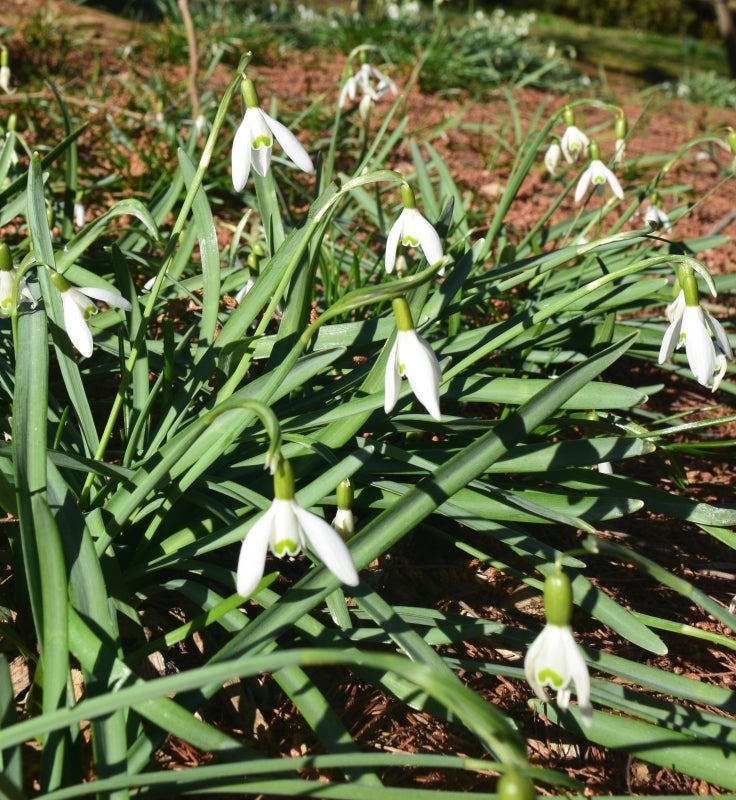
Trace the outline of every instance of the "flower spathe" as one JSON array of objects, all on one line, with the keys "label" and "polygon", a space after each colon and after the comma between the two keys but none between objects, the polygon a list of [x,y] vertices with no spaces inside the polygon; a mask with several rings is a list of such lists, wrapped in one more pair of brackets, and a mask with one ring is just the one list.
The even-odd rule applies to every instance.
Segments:
[{"label": "flower spathe", "polygon": [[242,91],[246,104],[246,109],[243,120],[235,135],[232,148],[232,180],[236,191],[242,190],[247,181],[251,166],[260,176],[265,176],[270,168],[274,139],[278,141],[286,154],[296,166],[308,173],[314,172],[312,159],[291,131],[260,108],[254,86],[250,79],[244,78],[242,85]]},{"label": "flower spathe", "polygon": [[698,304],[687,304],[685,291],[681,290],[674,302],[668,306],[666,314],[670,323],[663,337],[658,360],[660,364],[671,357],[674,351],[684,345],[689,366],[697,382],[716,391],[727,369],[727,360],[733,357],[732,349],[723,326]]},{"label": "flower spathe", "polygon": [[406,377],[415,396],[433,418],[440,421],[441,415],[439,405],[439,386],[441,379],[441,370],[435,353],[423,338],[419,336],[413,326],[408,305],[403,297],[393,299],[393,305],[398,327],[396,338],[389,355],[385,376],[385,392],[384,409],[387,414],[393,409],[399,397],[401,378]]},{"label": "flower spathe", "polygon": [[386,243],[385,268],[389,274],[393,271],[396,261],[397,250],[399,243],[407,247],[420,248],[423,252],[428,264],[433,265],[443,257],[442,243],[436,230],[417,209],[412,189],[403,183],[401,191],[404,208],[399,216],[390,229]]},{"label": "flower spathe", "polygon": [[359,579],[349,551],[339,534],[323,519],[301,507],[295,500],[293,478],[289,462],[281,460],[274,476],[274,488],[275,498],[270,507],[252,527],[246,536],[241,547],[237,569],[236,584],[237,592],[243,596],[249,596],[256,588],[262,577],[268,550],[279,558],[298,555],[303,549],[307,549],[316,555],[333,574],[348,586],[358,586]]},{"label": "flower spathe", "polygon": [[93,337],[88,325],[88,319],[99,311],[93,300],[98,300],[110,306],[118,308],[128,312],[132,310],[131,303],[119,295],[109,290],[91,287],[79,288],[73,287],[59,273],[52,273],[51,278],[52,282],[60,292],[64,319],[64,326],[71,342],[83,357],[91,357],[93,350]]}]

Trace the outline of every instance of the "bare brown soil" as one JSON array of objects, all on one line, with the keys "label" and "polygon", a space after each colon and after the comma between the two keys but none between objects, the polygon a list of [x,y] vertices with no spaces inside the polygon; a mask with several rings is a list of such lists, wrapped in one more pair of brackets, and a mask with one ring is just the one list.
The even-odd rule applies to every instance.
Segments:
[{"label": "bare brown soil", "polygon": [[[158,64],[155,48],[138,48],[134,67],[118,55],[119,46],[137,40],[141,31],[130,23],[59,0],[5,0],[2,23],[13,29],[3,42],[10,48],[14,79],[19,88],[36,73],[55,75],[67,102],[86,109],[92,125],[80,140],[80,156],[92,165],[109,148],[107,115],[139,142],[149,137],[147,112],[130,90],[129,75],[161,75],[173,104],[186,107],[185,67]],[[596,747],[583,739],[567,736],[528,709],[529,687],[505,679],[467,671],[461,677],[519,721],[528,737],[531,760],[568,772],[586,785],[590,794],[718,794],[718,787]],[[538,628],[542,622],[538,606],[516,603],[516,585],[503,573],[439,547],[391,555],[373,577],[390,601],[434,605],[444,610]],[[491,215],[510,168],[509,154],[492,157],[493,142],[478,129],[511,117],[503,93],[490,93],[482,103],[423,95],[411,87],[411,75],[398,75],[397,80],[407,91],[408,129],[419,142],[427,138],[444,159],[463,190],[473,194],[479,211]],[[318,673],[314,677],[335,704],[357,742],[368,749],[454,753],[481,757],[477,743],[463,731],[415,711],[347,675],[341,682]],[[736,590],[736,555],[694,528],[644,514],[620,522],[607,536],[633,537],[642,551],[726,605]],[[733,120],[724,112],[675,100],[648,100],[632,82],[610,75],[604,98],[624,106],[632,132],[627,155],[634,159],[676,150],[693,136],[722,129]],[[205,711],[217,722],[239,733],[263,753],[297,755],[317,746],[307,726],[273,684],[266,679],[244,689],[257,703],[252,719],[245,720],[238,703],[221,702]],[[260,54],[251,71],[264,98],[273,93],[285,107],[296,109],[318,95],[334,105],[345,57],[331,52],[290,53],[286,55]],[[681,199],[695,204],[692,213],[679,223],[672,236],[682,239],[714,232],[736,234],[736,184],[728,183],[701,203],[716,180],[716,165],[692,152],[676,169]],[[676,618],[702,628],[727,632],[692,604],[648,582],[627,568],[600,559],[595,568],[600,585],[643,613],[661,614],[664,606]],[[731,653],[665,636],[672,653],[662,658],[638,656],[657,666],[736,690],[736,660]],[[716,464],[692,457],[683,459],[688,493],[706,501],[733,503],[731,449]],[[520,236],[530,228],[560,190],[539,168],[521,188],[508,220],[510,230]],[[383,777],[397,785],[493,790],[494,777],[396,771]],[[711,406],[713,397],[693,382],[672,378],[655,401],[673,413]],[[575,623],[586,646],[627,655],[631,646],[582,616]],[[532,90],[513,91],[523,125],[543,104],[550,114],[560,109],[567,98]],[[208,758],[172,736],[160,758],[161,765],[174,768],[206,762]],[[523,654],[505,651],[501,657],[490,641],[467,642],[460,657],[495,661],[502,658],[519,661]],[[730,271],[734,245],[730,242],[701,256],[714,272]],[[27,110],[29,99],[21,92],[0,99],[7,109]],[[132,185],[145,174],[145,164],[133,160],[124,178]],[[215,71],[208,88],[219,92],[231,77],[224,68]],[[559,547],[575,546],[575,531],[551,532]],[[394,154],[396,169],[410,169],[411,158],[407,145]],[[38,129],[26,132],[32,145],[48,144],[48,132]],[[600,112],[585,113],[586,127],[601,122]],[[49,102],[50,91],[38,88],[37,100]],[[706,412],[712,416],[730,411],[723,404]],[[637,375],[642,384],[655,381],[654,373]],[[661,485],[673,488],[673,477],[658,478]],[[163,150],[156,156],[174,161],[174,153]],[[96,194],[99,206],[116,197]],[[736,435],[733,427],[720,435]],[[45,35],[47,48],[37,46]]]}]

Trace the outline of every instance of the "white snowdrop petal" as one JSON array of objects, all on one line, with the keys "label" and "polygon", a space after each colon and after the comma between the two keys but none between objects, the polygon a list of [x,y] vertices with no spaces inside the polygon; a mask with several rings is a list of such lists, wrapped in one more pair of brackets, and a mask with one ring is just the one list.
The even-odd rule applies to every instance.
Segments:
[{"label": "white snowdrop petal", "polygon": [[341,537],[327,522],[316,515],[295,504],[295,513],[303,531],[310,549],[330,571],[343,583],[350,586],[358,586],[359,578],[349,551]]},{"label": "white snowdrop petal", "polygon": [[239,595],[246,597],[251,595],[263,576],[268,548],[273,529],[274,519],[274,511],[272,505],[264,514],[251,528],[244,538],[239,555],[236,577],[236,588]]},{"label": "white snowdrop petal", "polygon": [[264,112],[262,112],[263,118],[276,139],[292,162],[303,171],[311,174],[314,170],[314,166],[311,158],[303,146],[292,132],[285,126]]}]

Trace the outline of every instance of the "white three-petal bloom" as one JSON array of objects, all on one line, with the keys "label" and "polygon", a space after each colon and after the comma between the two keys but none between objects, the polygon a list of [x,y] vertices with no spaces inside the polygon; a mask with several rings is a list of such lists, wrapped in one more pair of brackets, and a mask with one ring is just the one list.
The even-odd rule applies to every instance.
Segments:
[{"label": "white three-petal bloom", "polygon": [[[397,88],[393,81],[371,65],[364,63],[355,74],[347,79],[339,95],[338,104],[343,107],[347,99],[354,100],[359,90],[373,102],[379,100],[388,89],[396,96]],[[375,80],[375,86],[372,85]]]},{"label": "white three-petal bloom", "polygon": [[689,365],[697,382],[706,387],[712,386],[712,390],[716,391],[727,369],[727,359],[734,357],[728,338],[722,325],[699,305],[692,306],[686,304],[684,292],[681,290],[674,302],[667,307],[667,317],[671,321],[664,335],[658,359],[660,364],[670,358],[675,349],[680,347],[684,344]]},{"label": "white three-petal bloom", "polygon": [[435,353],[425,340],[417,334],[416,329],[397,331],[396,340],[389,355],[385,376],[385,398],[384,409],[387,414],[393,409],[399,397],[401,377],[405,375],[415,396],[433,418],[437,420],[441,418],[439,404],[439,384],[441,380],[441,371]]},{"label": "white three-petal bloom", "polygon": [[61,295],[65,328],[71,342],[84,357],[91,357],[93,350],[93,338],[87,322],[89,318],[98,312],[97,306],[90,298],[99,300],[110,306],[116,307],[126,311],[132,311],[132,306],[128,301],[116,293],[104,289],[94,288],[77,288],[69,286],[61,291]]},{"label": "white three-petal bloom", "polygon": [[443,257],[442,243],[436,230],[416,208],[409,208],[405,207],[390,229],[387,239],[386,245],[385,268],[388,273],[392,272],[395,265],[397,250],[399,243],[408,247],[421,247],[429,265],[433,265]]},{"label": "white three-petal bloom", "polygon": [[[0,270],[0,317],[6,317],[10,316],[13,310],[13,294],[14,284],[16,280],[16,270],[13,269],[9,270]],[[17,302],[26,301],[35,305],[35,300],[23,277],[21,279],[17,288],[18,290]]]},{"label": "white three-petal bloom", "polygon": [[575,193],[574,199],[577,203],[585,196],[591,184],[596,188],[601,187],[606,183],[609,184],[613,192],[619,199],[623,199],[624,195],[623,190],[618,179],[613,172],[598,159],[594,159],[580,177]]},{"label": "white three-petal bloom", "polygon": [[567,162],[571,163],[577,160],[580,155],[587,155],[589,144],[589,139],[581,130],[574,125],[569,125],[563,134],[560,144],[561,150]]},{"label": "white three-petal bloom", "polygon": [[667,213],[657,205],[650,204],[644,216],[645,222],[655,229],[661,228],[666,232],[670,232],[672,228],[672,224]]},{"label": "white three-petal bloom", "polygon": [[359,579],[349,551],[339,534],[324,520],[303,508],[293,499],[276,499],[262,517],[255,523],[246,536],[241,547],[237,569],[237,592],[243,596],[248,596],[254,591],[262,577],[268,549],[279,558],[287,555],[293,558],[306,548],[313,552],[337,578],[349,586],[358,586]]},{"label": "white three-petal bloom", "polygon": [[540,700],[549,702],[544,686],[557,690],[557,703],[563,711],[567,709],[570,698],[570,684],[574,683],[577,694],[579,707],[584,724],[589,727],[592,723],[592,707],[590,701],[590,680],[588,670],[582,655],[576,643],[570,626],[553,625],[548,623],[527,651],[524,663],[525,676],[532,689]]},{"label": "white three-petal bloom", "polygon": [[235,190],[240,191],[247,181],[251,165],[259,175],[265,176],[270,166],[274,138],[279,142],[288,157],[303,171],[310,173],[314,170],[313,162],[304,148],[291,131],[260,108],[246,108],[244,118],[236,133],[232,148],[232,177]]}]

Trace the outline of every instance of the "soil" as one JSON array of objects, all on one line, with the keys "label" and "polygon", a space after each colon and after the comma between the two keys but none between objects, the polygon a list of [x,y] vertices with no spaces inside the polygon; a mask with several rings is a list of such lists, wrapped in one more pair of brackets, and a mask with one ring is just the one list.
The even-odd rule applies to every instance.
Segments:
[{"label": "soil", "polygon": [[[110,118],[133,137],[146,137],[146,115],[130,91],[130,73],[163,80],[173,104],[186,105],[186,65],[161,65],[153,48],[137,47],[135,65],[121,55],[121,48],[145,40],[136,24],[61,0],[5,0],[2,23],[11,31],[2,40],[10,51],[16,94],[0,98],[6,110],[27,111],[29,98],[19,89],[36,74],[53,76],[70,106],[86,109],[92,124],[80,140],[80,156],[92,165],[106,149]],[[568,737],[528,708],[529,688],[507,679],[466,671],[461,677],[519,722],[528,738],[531,760],[569,773],[586,785],[589,794],[719,794],[716,786],[597,747],[582,738]],[[392,75],[406,93],[407,128],[418,141],[429,140],[464,191],[472,195],[480,219],[490,214],[508,176],[510,162],[478,129],[511,116],[503,91],[489,92],[481,104],[461,95],[446,97],[420,94],[410,74]],[[513,583],[502,573],[437,546],[420,563],[399,552],[377,570],[374,578],[388,599],[397,603],[418,602],[469,616],[518,623],[521,617],[534,629],[542,623],[538,606],[516,604]],[[337,708],[343,708],[345,722],[358,743],[368,749],[454,753],[481,757],[477,743],[463,731],[413,710],[349,676],[339,683],[332,676],[314,675]],[[601,95],[625,109],[631,132],[626,157],[643,160],[663,152],[672,153],[695,136],[718,131],[722,139],[730,114],[654,93],[627,77],[610,75]],[[636,515],[606,535],[635,538],[642,551],[727,606],[736,588],[736,555],[696,529],[650,515]],[[676,201],[693,203],[692,212],[678,223],[671,236],[681,239],[715,233],[736,235],[736,184],[729,182],[710,195],[729,153],[716,145],[714,158],[702,155],[704,148],[689,152],[672,172],[679,185]],[[342,54],[322,52],[261,53],[248,74],[256,80],[262,99],[274,94],[282,107],[295,110],[316,96],[334,105],[345,60]],[[314,737],[274,684],[266,680],[246,690],[259,698],[257,718],[247,731],[235,704],[222,703],[205,711],[220,723],[238,731],[264,753],[297,754],[309,749]],[[600,584],[643,613],[660,614],[663,602],[684,622],[724,633],[724,628],[677,595],[649,586],[646,581],[614,562],[602,558],[596,568]],[[671,655],[649,661],[655,665],[736,690],[736,660],[730,652],[698,647],[664,636],[672,644]],[[560,188],[540,168],[523,184],[508,218],[510,236],[522,236],[547,209]],[[731,465],[683,457],[687,494],[704,501],[733,503]],[[656,401],[674,413],[701,410],[712,417],[734,412],[692,382],[672,377]],[[383,776],[396,785],[492,791],[496,780],[485,776],[400,771]],[[531,89],[513,90],[522,127],[544,106],[546,113],[557,112],[568,98]],[[622,654],[629,645],[591,622],[575,618],[582,642],[593,648]],[[205,762],[209,758],[172,736],[159,757],[161,766],[175,768]],[[700,256],[714,273],[729,272],[734,246],[730,240]],[[500,657],[487,641],[467,643],[459,657],[498,661]],[[222,66],[199,88],[219,92],[229,80],[230,73]],[[407,141],[392,156],[397,170],[411,169],[411,157]],[[589,110],[578,121],[591,129],[605,118],[599,111]],[[145,173],[145,163],[128,164],[131,186]],[[26,132],[30,145],[48,143],[42,128]],[[558,531],[559,547],[573,546],[575,531]],[[95,196],[100,205],[118,198],[112,188]],[[641,384],[663,380],[662,373],[641,374]],[[51,91],[40,88],[34,99],[48,103]],[[674,478],[670,471],[659,483],[672,489]],[[735,427],[721,429],[719,437],[735,437]],[[520,660],[521,652],[504,651],[504,658]],[[571,200],[559,212],[569,217]],[[173,159],[174,154],[162,151],[158,156]]]}]

